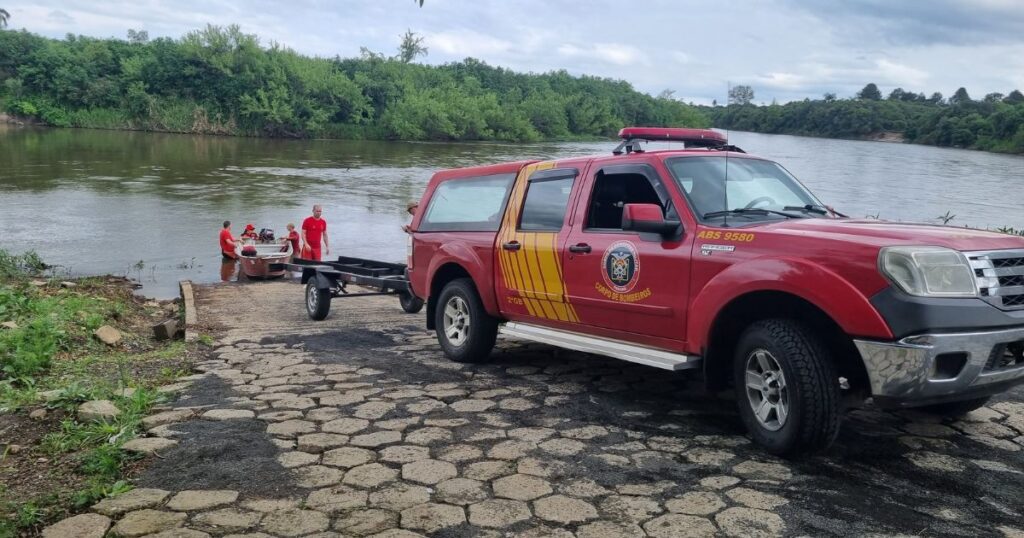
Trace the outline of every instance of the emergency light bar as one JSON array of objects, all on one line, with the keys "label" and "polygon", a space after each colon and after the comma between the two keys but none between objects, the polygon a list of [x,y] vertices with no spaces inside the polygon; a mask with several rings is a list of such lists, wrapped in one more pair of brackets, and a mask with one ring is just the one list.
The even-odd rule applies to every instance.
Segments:
[{"label": "emergency light bar", "polygon": [[628,127],[620,130],[619,137],[624,140],[613,152],[616,156],[623,153],[644,152],[639,141],[650,141],[683,142],[686,148],[697,147],[742,152],[739,148],[727,145],[727,138],[720,133],[709,129],[643,127]]}]

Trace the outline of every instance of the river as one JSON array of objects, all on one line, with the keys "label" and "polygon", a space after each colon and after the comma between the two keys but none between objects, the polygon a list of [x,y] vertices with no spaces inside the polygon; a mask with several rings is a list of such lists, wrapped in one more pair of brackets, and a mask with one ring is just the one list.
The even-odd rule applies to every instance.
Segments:
[{"label": "river", "polygon": [[[72,275],[119,274],[139,279],[147,296],[175,297],[179,279],[210,283],[222,279],[217,237],[223,220],[230,220],[237,236],[246,222],[273,229],[280,237],[289,221],[299,225],[314,203],[323,204],[333,253],[395,261],[404,260],[407,239],[400,227],[408,221],[404,204],[419,197],[434,170],[530,158],[548,158],[609,153],[616,142],[515,144],[499,143],[426,143],[320,140],[279,140],[110,131],[0,127],[0,247],[17,253],[31,249]],[[951,225],[1024,228],[1024,157],[902,144],[837,140],[732,132],[729,140],[749,152],[779,161],[825,201],[851,216],[931,222],[948,211],[956,216]]]}]

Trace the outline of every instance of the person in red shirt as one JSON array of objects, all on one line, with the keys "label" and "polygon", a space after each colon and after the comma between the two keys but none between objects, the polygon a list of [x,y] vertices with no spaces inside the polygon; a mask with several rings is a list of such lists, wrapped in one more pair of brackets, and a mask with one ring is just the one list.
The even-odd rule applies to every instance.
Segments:
[{"label": "person in red shirt", "polygon": [[242,239],[251,239],[255,240],[258,239],[258,234],[256,233],[254,225],[250,223],[251,224],[247,224],[241,236]]},{"label": "person in red shirt", "polygon": [[226,259],[234,260],[238,258],[238,254],[235,251],[238,245],[238,240],[231,234],[230,227],[230,221],[224,221],[222,231],[221,229],[219,240],[222,253],[222,256]]},{"label": "person in red shirt", "polygon": [[282,252],[287,252],[289,242],[291,245],[291,249],[292,257],[299,257],[301,252],[300,241],[300,235],[295,229],[294,223],[289,223],[286,227],[288,231],[288,235],[282,240],[286,245],[282,248]]},{"label": "person in red shirt", "polygon": [[[322,212],[322,208],[319,204],[313,206],[312,216],[305,219],[302,224],[302,241],[305,246],[303,250],[303,258],[320,262],[322,254],[330,255],[327,228],[327,224],[325,220],[321,218]],[[321,242],[323,247],[321,252]]]}]

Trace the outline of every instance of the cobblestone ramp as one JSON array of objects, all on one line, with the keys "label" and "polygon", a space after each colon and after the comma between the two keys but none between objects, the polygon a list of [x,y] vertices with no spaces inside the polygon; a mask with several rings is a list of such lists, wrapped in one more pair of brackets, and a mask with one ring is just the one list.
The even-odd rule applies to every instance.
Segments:
[{"label": "cobblestone ramp", "polygon": [[178,442],[162,451],[139,481],[142,488],[95,506],[93,517],[110,517],[115,531],[126,537],[166,531],[162,536],[515,536],[599,538],[634,537],[832,535],[1024,536],[1020,500],[1024,498],[1024,406],[1020,389],[957,422],[917,414],[859,410],[847,417],[839,443],[826,454],[795,462],[770,457],[747,441],[731,401],[705,398],[687,377],[617,361],[504,340],[488,365],[461,365],[446,361],[420,315],[405,315],[394,298],[378,297],[335,301],[327,321],[311,322],[304,313],[302,288],[292,282],[199,288],[199,323],[216,328],[215,360],[204,363],[174,406],[149,419],[152,437]]}]

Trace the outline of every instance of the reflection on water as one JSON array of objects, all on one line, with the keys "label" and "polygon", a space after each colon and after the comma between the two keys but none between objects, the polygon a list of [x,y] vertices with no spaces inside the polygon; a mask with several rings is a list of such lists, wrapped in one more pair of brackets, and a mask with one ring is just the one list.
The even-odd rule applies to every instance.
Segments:
[{"label": "reflection on water", "polygon": [[239,270],[239,265],[237,260],[230,260],[222,257],[220,280],[223,282],[228,282],[234,280]]},{"label": "reflection on water", "polygon": [[[614,142],[535,144],[467,143],[451,144],[318,140],[279,140],[105,131],[0,127],[0,247],[16,251],[35,249],[47,260],[83,274],[108,272],[141,278],[145,293],[158,296],[176,295],[179,278],[207,282],[237,278],[238,269],[221,263],[217,238],[223,219],[272,229],[280,235],[288,222],[301,222],[315,202],[324,205],[333,254],[403,261],[407,239],[400,226],[407,223],[406,202],[418,199],[433,172],[440,169],[532,158],[549,158],[610,153]],[[779,161],[827,202],[854,216],[879,214],[883,218],[931,221],[948,210],[957,215],[954,224],[1024,227],[1024,190],[1019,170],[1024,158],[918,146],[791,137],[732,132],[729,140],[750,152]]]}]

